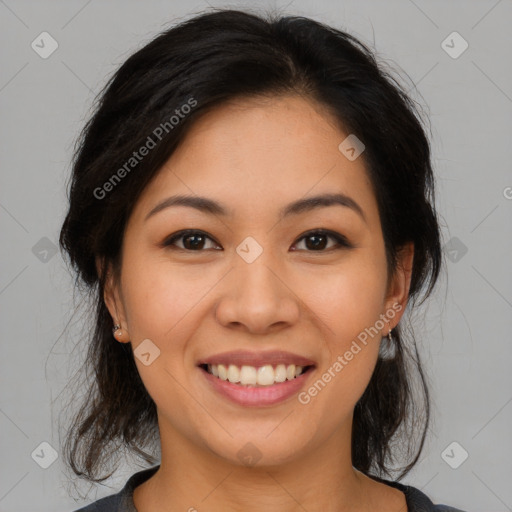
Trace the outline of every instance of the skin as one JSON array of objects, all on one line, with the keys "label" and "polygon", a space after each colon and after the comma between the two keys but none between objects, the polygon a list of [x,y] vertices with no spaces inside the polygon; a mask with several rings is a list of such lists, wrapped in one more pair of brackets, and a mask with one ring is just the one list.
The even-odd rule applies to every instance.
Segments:
[{"label": "skin", "polygon": [[[351,466],[351,432],[354,407],[369,382],[376,363],[380,339],[398,323],[407,302],[413,254],[412,246],[404,246],[396,273],[389,277],[377,204],[362,156],[350,162],[337,147],[348,136],[320,106],[298,95],[232,101],[206,114],[195,123],[184,141],[144,191],[131,214],[124,236],[120,280],[110,277],[104,298],[114,321],[122,326],[116,340],[132,343],[134,349],[148,337],[160,350],[160,355],[148,367],[135,358],[141,377],[157,407],[162,449],[161,470],[134,491],[134,502],[139,512],[189,510],[228,511],[406,511],[404,493],[367,477]],[[403,309],[305,406],[294,396],[277,405],[253,408],[236,405],[214,392],[196,365],[198,359],[229,350],[246,349],[251,351],[282,349],[313,359],[317,366],[307,385],[313,384],[350,346],[357,335],[372,325],[395,304]],[[292,201],[318,194],[344,192],[361,206],[365,219],[349,208],[338,205],[318,208],[279,220],[278,211]],[[223,204],[231,214],[225,217],[209,214],[184,206],[170,207],[145,220],[145,216],[160,201],[174,194],[206,196]],[[319,250],[303,234],[323,228],[344,235],[354,247],[337,247],[337,241],[328,237]],[[210,236],[194,251],[187,237],[177,240],[174,247],[161,247],[169,236],[183,229],[199,229]],[[237,246],[250,235],[264,250],[250,265],[236,253]],[[237,454],[250,441],[262,455],[253,467],[244,466]]]}]

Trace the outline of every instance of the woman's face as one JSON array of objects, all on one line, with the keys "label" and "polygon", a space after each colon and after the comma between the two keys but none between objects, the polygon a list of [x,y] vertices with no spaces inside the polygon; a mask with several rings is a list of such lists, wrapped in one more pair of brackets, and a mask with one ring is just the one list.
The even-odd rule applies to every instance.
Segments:
[{"label": "woman's face", "polygon": [[[208,113],[194,124],[186,139],[144,191],[130,216],[123,241],[121,279],[107,288],[105,298],[113,318],[120,323],[135,352],[138,371],[158,410],[163,453],[165,443],[193,446],[202,453],[237,463],[279,464],[316,452],[336,438],[345,449],[349,445],[353,408],[367,386],[375,366],[380,341],[399,321],[407,296],[410,272],[401,270],[388,282],[387,265],[377,203],[361,157],[351,160],[337,147],[350,134],[341,132],[327,114],[304,99],[293,96],[233,102]],[[268,384],[248,387],[222,380],[199,365],[210,363],[225,364],[231,380],[242,378]],[[273,380],[293,377],[293,363],[313,367],[297,378],[269,385]],[[338,195],[338,201],[302,202],[315,196]],[[171,197],[189,197],[190,204],[170,204]],[[404,269],[410,269],[412,252],[403,253]],[[199,232],[179,237],[180,230]]]}]

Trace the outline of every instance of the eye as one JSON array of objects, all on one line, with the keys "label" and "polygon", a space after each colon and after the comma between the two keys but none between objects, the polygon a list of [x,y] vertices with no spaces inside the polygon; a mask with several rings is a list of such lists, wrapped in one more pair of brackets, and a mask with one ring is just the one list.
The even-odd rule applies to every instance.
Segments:
[{"label": "eye", "polygon": [[[163,242],[162,246],[167,247],[174,246],[179,249],[198,252],[207,248],[205,248],[206,240],[209,240],[215,242],[210,236],[203,232],[198,230],[183,230],[172,235]],[[183,240],[183,246],[176,245],[177,240]],[[215,243],[216,247],[220,247],[216,243]]]},{"label": "eye", "polygon": [[303,240],[305,241],[305,246],[309,251],[307,252],[326,252],[326,247],[328,239],[334,240],[337,244],[328,248],[328,250],[343,248],[351,248],[352,246],[344,236],[338,233],[326,230],[318,230],[314,231],[311,231],[299,238],[299,242]]},{"label": "eye", "polygon": [[[172,247],[186,251],[200,252],[203,250],[222,250],[215,240],[204,232],[199,230],[183,230],[172,235],[162,243],[162,247]],[[299,242],[305,240],[305,247],[308,252],[324,252],[341,248],[349,248],[353,247],[344,236],[338,233],[326,230],[315,230],[307,233],[299,238]],[[335,240],[334,246],[328,247],[328,239]],[[213,247],[205,247],[208,240],[213,242]],[[176,243],[181,240],[181,246]],[[292,248],[293,252],[298,249]]]}]

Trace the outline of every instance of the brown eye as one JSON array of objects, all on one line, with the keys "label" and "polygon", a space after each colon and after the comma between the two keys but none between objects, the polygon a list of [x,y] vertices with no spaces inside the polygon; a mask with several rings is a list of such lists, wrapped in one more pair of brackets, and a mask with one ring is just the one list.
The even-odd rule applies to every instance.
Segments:
[{"label": "brown eye", "polygon": [[[174,248],[186,251],[195,252],[201,252],[205,250],[222,250],[212,237],[201,231],[195,230],[183,230],[172,235],[163,242],[162,247]],[[353,247],[344,236],[334,232],[323,230],[318,230],[307,233],[300,238],[298,242],[305,241],[305,250],[308,252],[329,252],[327,251],[343,248],[349,248]],[[208,241],[213,242],[213,246],[207,247]],[[329,240],[334,241],[334,244],[329,245]],[[292,248],[294,251],[299,249]],[[177,243],[181,241],[181,245]]]},{"label": "brown eye", "polygon": [[[212,248],[205,248],[208,240],[214,242],[214,240],[204,232],[196,230],[184,230],[186,231],[181,231],[173,235],[162,244],[165,247],[171,247],[173,246],[179,249],[198,252]],[[182,240],[182,246],[177,245],[176,242]],[[214,243],[217,248],[219,246]]]},{"label": "brown eye", "polygon": [[[324,230],[318,230],[307,233],[300,238],[299,241],[305,240],[305,247],[308,252],[325,252],[326,250],[341,248],[343,247],[348,248],[351,246],[345,237],[337,233]],[[327,248],[329,239],[334,240],[336,244]]]}]

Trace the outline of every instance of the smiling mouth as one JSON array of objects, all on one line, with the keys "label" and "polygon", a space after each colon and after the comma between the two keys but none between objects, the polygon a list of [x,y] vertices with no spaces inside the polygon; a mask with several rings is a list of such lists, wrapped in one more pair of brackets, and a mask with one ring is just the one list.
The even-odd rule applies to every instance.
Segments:
[{"label": "smiling mouth", "polygon": [[291,364],[287,365],[283,364],[271,365],[270,364],[257,367],[246,365],[239,366],[231,364],[227,365],[219,364],[200,364],[199,368],[208,373],[221,380],[227,381],[233,384],[237,384],[243,387],[264,387],[282,383],[293,380],[314,368],[314,365],[302,366]]}]

